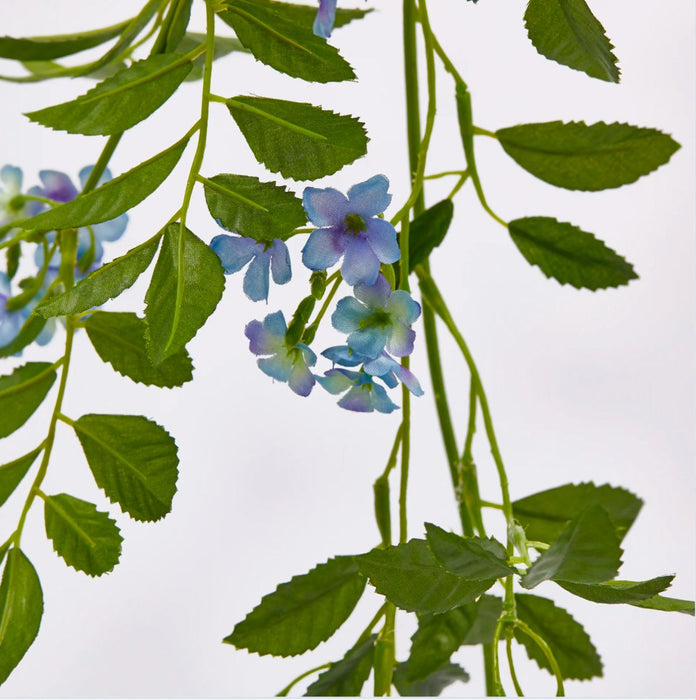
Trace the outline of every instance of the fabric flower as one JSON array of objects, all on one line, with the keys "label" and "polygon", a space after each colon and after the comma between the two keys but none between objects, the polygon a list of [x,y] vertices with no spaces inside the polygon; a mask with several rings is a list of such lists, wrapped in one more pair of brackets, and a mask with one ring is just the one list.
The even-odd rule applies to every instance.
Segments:
[{"label": "fabric flower", "polygon": [[358,372],[341,369],[333,369],[326,372],[323,377],[317,377],[317,381],[331,394],[347,393],[337,402],[339,406],[348,410],[359,412],[370,412],[377,411],[383,413],[390,413],[399,407],[391,401],[383,387],[375,383],[372,376],[363,371]]},{"label": "fabric flower", "polygon": [[233,235],[219,234],[212,239],[210,246],[220,259],[226,274],[232,274],[240,270],[251,261],[244,276],[243,289],[246,295],[253,301],[267,300],[269,291],[269,268],[275,284],[284,284],[290,281],[292,275],[289,252],[285,243],[279,239],[274,239],[271,244],[258,242],[252,238]]},{"label": "fabric flower", "polygon": [[20,312],[11,311],[6,308],[6,302],[12,295],[10,281],[6,274],[0,271],[0,347],[4,347],[14,340],[18,333],[24,320]]},{"label": "fabric flower", "polygon": [[346,297],[340,300],[332,316],[332,324],[338,330],[349,334],[347,344],[351,349],[371,358],[377,358],[385,348],[391,354],[401,357],[411,354],[416,333],[409,326],[420,316],[420,306],[406,291],[400,290],[392,291],[388,281],[381,274],[373,285],[358,285],[354,288],[355,297]]},{"label": "fabric flower", "polygon": [[23,197],[21,192],[23,177],[21,169],[17,167],[9,165],[5,165],[0,171],[0,227],[4,226],[19,218],[23,218],[27,213],[27,204]]},{"label": "fabric flower", "polygon": [[323,270],[333,265],[343,256],[341,271],[344,279],[350,285],[364,284],[371,285],[376,281],[381,263],[393,263],[401,257],[394,227],[386,220],[376,217],[389,206],[392,195],[388,194],[389,180],[383,175],[377,175],[364,182],[354,185],[348,192],[348,196],[332,188],[323,189],[308,187],[303,192],[303,205],[310,221],[320,227],[312,232],[302,251],[303,262],[310,270]]},{"label": "fabric flower", "polygon": [[308,396],[315,383],[315,379],[309,368],[316,364],[316,354],[302,342],[288,348],[285,338],[287,327],[282,311],[279,311],[266,316],[263,322],[255,320],[246,325],[245,334],[250,342],[249,346],[252,354],[266,356],[257,360],[258,366],[265,374],[281,382],[287,382],[292,390],[301,396]]},{"label": "fabric flower", "polygon": [[337,0],[319,0],[319,7],[314,22],[313,28],[314,34],[325,39],[330,37],[333,27],[335,19]]}]

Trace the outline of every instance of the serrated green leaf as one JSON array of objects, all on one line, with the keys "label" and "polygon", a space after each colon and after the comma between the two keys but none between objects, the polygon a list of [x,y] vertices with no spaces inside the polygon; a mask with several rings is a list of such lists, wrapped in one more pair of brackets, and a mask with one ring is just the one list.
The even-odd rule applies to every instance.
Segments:
[{"label": "serrated green leaf", "polygon": [[600,505],[608,514],[618,537],[622,540],[635,520],[643,504],[642,500],[625,489],[605,484],[600,486],[590,483],[568,484],[539,492],[518,500],[512,503],[514,517],[524,527],[527,539],[549,543],[556,539],[569,521],[577,517],[589,506],[593,504]]},{"label": "serrated green leaf", "polygon": [[429,208],[416,217],[410,224],[409,231],[409,263],[411,271],[417,265],[427,260],[433,249],[442,243],[452,221],[454,208],[453,203],[450,199],[445,199]]},{"label": "serrated green leaf", "polygon": [[0,438],[6,437],[23,425],[41,404],[51,388],[56,378],[55,368],[49,363],[28,363],[17,368],[9,375],[0,376]]},{"label": "serrated green leaf", "polygon": [[397,665],[394,671],[393,682],[397,690],[401,696],[418,697],[432,697],[439,696],[444,689],[456,681],[467,682],[471,679],[468,674],[459,664],[449,663],[435,671],[423,679],[414,681],[408,680],[410,673],[409,662],[404,662]]},{"label": "serrated green leaf", "polygon": [[643,608],[671,612],[678,612],[694,616],[695,612],[695,606],[694,601],[673,598],[657,595],[646,600],[632,602],[629,604]]},{"label": "serrated green leaf", "polygon": [[4,346],[0,347],[0,358],[9,357],[18,353],[35,340],[42,330],[47,320],[33,313],[24,321],[19,332],[11,342]]},{"label": "serrated green leaf", "polygon": [[[528,594],[517,594],[515,598],[518,617],[546,641],[554,655],[564,679],[588,680],[594,677],[601,677],[603,668],[601,660],[589,637],[582,627],[570,614],[547,599]],[[524,646],[530,659],[535,660],[539,667],[551,672],[551,668],[545,656],[533,640],[515,629],[514,634],[516,640]]]},{"label": "serrated green leaf", "polygon": [[313,180],[333,173],[366,154],[368,138],[363,124],[358,118],[325,110],[310,104],[260,97],[238,96],[227,100],[227,106],[258,161],[264,164],[269,170],[297,180]]},{"label": "serrated green leaf", "polygon": [[603,27],[593,14],[584,0],[530,0],[524,16],[525,25],[531,42],[539,53],[549,59],[598,79],[618,83],[620,78],[620,72],[617,66],[617,58],[612,52],[613,47],[608,38]]},{"label": "serrated green leaf", "polygon": [[451,572],[469,579],[479,580],[504,577],[517,571],[507,564],[507,553],[503,545],[493,538],[488,539],[476,537],[465,538],[455,534],[447,532],[431,523],[425,523],[426,537],[429,548],[444,568]]},{"label": "serrated green leaf", "polygon": [[397,606],[405,610],[423,613],[442,613],[474,600],[494,584],[495,579],[479,580],[469,580],[445,570],[432,553],[424,540],[413,539],[406,543],[384,549],[377,549],[355,557],[361,572],[368,577],[377,591]]},{"label": "serrated green leaf", "polygon": [[621,286],[638,277],[632,265],[592,234],[566,222],[560,222],[551,217],[527,217],[511,221],[508,226],[511,237],[522,254],[529,263],[538,266],[546,276],[555,279],[562,284],[569,284],[574,287],[594,290]]},{"label": "serrated green leaf", "polygon": [[0,685],[4,682],[23,657],[33,642],[38,632],[43,611],[43,598],[40,582],[33,566],[21,550],[12,547],[7,554],[7,560],[0,585]]},{"label": "serrated green leaf", "polygon": [[575,190],[596,191],[628,184],[664,165],[680,147],[670,136],[656,129],[638,127],[623,123],[608,124],[601,122],[590,125],[580,122],[555,122],[524,124],[498,130],[496,134],[505,152],[531,174],[553,185]]},{"label": "serrated green leaf", "polygon": [[98,511],[95,505],[66,494],[58,494],[45,497],[44,504],[45,527],[47,536],[52,542],[54,550],[70,566],[91,576],[99,576],[112,570],[120,559],[122,538],[115,521],[106,513]]},{"label": "serrated green leaf", "polygon": [[191,63],[188,57],[181,54],[158,54],[134,63],[98,84],[83,95],[73,100],[25,114],[30,120],[51,128],[74,134],[97,135],[109,135],[125,131],[149,116],[169,99],[191,70]]},{"label": "serrated green leaf", "polygon": [[331,664],[327,670],[321,673],[317,679],[307,689],[304,696],[335,697],[359,697],[363,686],[371,673],[375,647],[376,635],[371,635],[368,639],[350,649],[340,661]]},{"label": "serrated green leaf", "polygon": [[22,480],[40,452],[42,448],[37,448],[31,452],[9,463],[0,466],[0,507],[4,504]]},{"label": "serrated green leaf", "polygon": [[242,44],[248,48],[256,59],[286,74],[309,81],[322,83],[355,79],[353,69],[340,55],[338,51],[324,40],[314,35],[311,26],[287,4],[271,2],[267,0],[235,0],[218,16],[232,27]]},{"label": "serrated green leaf", "polygon": [[147,325],[146,342],[150,358],[156,364],[178,353],[196,334],[216,307],[224,289],[224,274],[219,258],[212,250],[188,229],[184,229],[183,242],[180,238],[180,224],[171,224],[165,231],[161,250],[145,297],[146,305],[145,316]]},{"label": "serrated green leaf", "polygon": [[170,512],[178,475],[177,445],[167,431],[156,423],[141,416],[88,414],[81,417],[73,425],[96,482],[112,502],[118,503],[123,510],[136,520],[145,521],[156,521]]},{"label": "serrated green leaf", "polygon": [[148,356],[145,339],[146,327],[145,321],[132,313],[117,313],[97,311],[85,321],[85,327],[90,340],[100,358],[111,365],[120,374],[140,383],[169,388],[182,385],[192,379],[193,366],[190,357],[184,348],[157,365],[153,365]]},{"label": "serrated green leaf", "polygon": [[271,182],[262,182],[255,177],[229,174],[219,174],[205,181],[205,198],[212,217],[228,230],[264,242],[271,242],[276,239],[286,240],[295,229],[307,221],[301,200],[288,190]]},{"label": "serrated green leaf", "polygon": [[158,235],[129,251],[124,255],[104,265],[91,273],[66,292],[57,296],[47,298],[36,306],[34,312],[46,318],[79,313],[100,305],[117,296],[132,285],[150,264],[158,247],[160,239]]},{"label": "serrated green leaf", "polygon": [[360,574],[352,557],[340,556],[319,565],[306,574],[293,577],[290,581],[279,585],[274,592],[263,597],[259,605],[246,616],[223,641],[261,655],[293,656],[315,648],[321,642],[331,637],[349,616],[363,593],[366,581]]},{"label": "serrated green leaf", "polygon": [[447,663],[453,653],[463,645],[475,645],[489,643],[493,640],[496,623],[502,611],[502,600],[494,596],[484,595],[477,601],[467,604],[441,614],[420,615],[418,629],[411,638],[411,645],[406,680],[413,681],[425,678]]},{"label": "serrated green leaf", "polygon": [[[220,36],[216,35],[215,40],[213,56],[213,60],[217,60],[226,56],[231,53],[236,52],[248,53],[248,49],[245,48],[237,38]],[[179,51],[186,53],[190,51],[200,44],[205,42],[206,38],[205,33],[187,32],[179,45]],[[189,75],[185,78],[185,82],[190,82],[202,79],[203,75],[205,60],[205,54],[193,60],[193,67]]]},{"label": "serrated green leaf", "polygon": [[600,583],[614,578],[621,565],[622,550],[608,514],[601,506],[591,505],[579,516],[570,522],[546,551],[542,553],[529,569],[527,574],[521,578],[520,583],[524,588],[531,589],[543,581],[551,580],[575,583]]},{"label": "serrated green leaf", "polygon": [[596,603],[613,604],[631,603],[652,598],[668,588],[675,576],[667,575],[640,582],[626,581],[610,581],[598,584],[583,584],[558,581],[558,585],[574,595]]}]

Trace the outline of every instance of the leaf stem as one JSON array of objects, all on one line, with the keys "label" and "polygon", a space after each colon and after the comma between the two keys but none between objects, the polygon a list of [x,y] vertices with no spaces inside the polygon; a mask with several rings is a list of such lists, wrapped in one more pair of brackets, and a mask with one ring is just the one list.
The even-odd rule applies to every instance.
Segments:
[{"label": "leaf stem", "polygon": [[401,444],[403,426],[402,422],[397,430],[393,445],[385,468],[381,475],[376,479],[373,485],[375,514],[377,524],[382,540],[382,547],[390,546],[392,541],[391,528],[391,513],[390,496],[389,475],[396,465],[398,451]]},{"label": "leaf stem", "polygon": [[515,623],[515,627],[535,642],[542,652],[549,663],[556,679],[557,685],[556,696],[560,697],[565,695],[564,688],[563,677],[557,661],[552,651],[545,640],[533,630],[525,623],[518,619]]},{"label": "leaf stem", "polygon": [[516,673],[512,651],[512,636],[508,635],[506,638],[506,652],[510,674],[518,697],[524,697],[524,693],[519,683]]},{"label": "leaf stem", "polygon": [[276,694],[276,697],[283,697],[287,696],[290,690],[299,682],[305,678],[317,672],[328,668],[332,664],[328,663],[325,663],[321,665],[313,668],[301,674],[294,679],[284,688]]}]

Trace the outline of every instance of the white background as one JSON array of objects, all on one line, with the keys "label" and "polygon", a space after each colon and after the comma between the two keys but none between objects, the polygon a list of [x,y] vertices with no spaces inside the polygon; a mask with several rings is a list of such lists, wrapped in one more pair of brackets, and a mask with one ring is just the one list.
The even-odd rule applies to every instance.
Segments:
[{"label": "white background", "polygon": [[[542,59],[530,45],[522,24],[525,2],[431,0],[432,27],[470,85],[476,124],[492,130],[517,123],[555,120],[622,121],[669,131],[682,145],[668,166],[628,187],[597,193],[566,192],[534,179],[515,165],[492,139],[476,140],[480,172],[490,204],[506,220],[529,215],[555,216],[593,232],[633,263],[641,278],[624,288],[594,293],[562,287],[526,263],[501,227],[482,213],[469,187],[456,198],[456,220],[444,245],[432,255],[432,269],[476,357],[490,403],[514,498],[572,481],[620,484],[646,499],[644,510],[625,541],[624,578],[639,579],[677,572],[670,596],[694,596],[694,4],[688,0],[591,2],[614,44],[624,76],[620,85],[604,83]],[[125,539],[121,564],[109,575],[95,581],[65,566],[45,539],[40,505],[31,512],[21,544],[40,574],[46,606],[39,637],[0,692],[6,696],[271,696],[300,671],[341,656],[379,605],[376,596],[366,595],[356,614],[333,639],[305,658],[275,659],[239,652],[219,641],[274,586],[334,555],[365,552],[379,541],[372,515],[372,481],[382,470],[400,417],[345,413],[320,389],[304,400],[259,372],[243,335],[244,323],[281,308],[289,315],[304,292],[299,240],[291,242],[295,279],[289,287],[272,289],[268,307],[243,298],[240,275],[230,278],[218,311],[189,346],[197,369],[192,385],[167,391],[133,384],[100,362],[83,333],[76,342],[64,412],[73,417],[90,412],[141,413],[163,425],[176,437],[181,458],[179,488],[171,515],[157,524],[136,524],[110,505],[94,484],[76,439],[62,425],[44,491],[70,492],[116,514]],[[390,0],[366,19],[336,32],[332,39],[359,74],[358,84],[310,85],[275,72],[243,54],[216,63],[213,88],[219,95],[257,94],[317,103],[364,118],[371,138],[368,156],[319,183],[344,189],[381,171],[391,179],[395,210],[408,194],[398,2]],[[568,683],[567,693],[578,696],[686,696],[695,694],[693,618],[620,606],[594,606],[545,583],[537,590],[570,610],[591,635],[605,663],[605,677],[590,683]],[[23,166],[28,187],[42,167],[66,171],[72,176],[97,157],[104,139],[59,134],[30,123],[19,114],[72,98],[90,87],[87,80],[0,86],[2,148],[0,162]],[[421,536],[424,520],[457,530],[457,521],[421,343],[412,362],[427,394],[414,402],[413,460],[409,502],[411,536]],[[33,2],[4,13],[2,33],[16,36],[86,29],[115,22],[136,12],[140,3]],[[112,161],[113,172],[121,173],[179,138],[197,119],[200,83],[188,85],[150,120],[128,132]],[[213,104],[210,143],[202,173],[236,172],[272,179],[256,164],[223,106]],[[107,249],[113,257],[151,236],[179,205],[191,149],[164,188],[133,212],[125,238]],[[463,167],[450,79],[439,72],[440,108],[428,173]],[[469,380],[458,352],[442,334],[450,400],[462,440]],[[24,453],[42,439],[49,416],[48,405],[0,447],[2,463]],[[481,651],[467,647],[454,656],[472,675],[470,684],[451,687],[450,695],[483,694]],[[474,446],[484,498],[500,499],[494,470],[481,426]],[[520,652],[516,656],[523,688],[532,695],[552,694],[555,684]],[[189,222],[206,242],[218,232],[196,190]],[[0,541],[14,529],[23,496],[18,494],[0,512]],[[62,332],[47,350],[29,349],[22,358],[5,361],[5,372],[26,359],[55,359],[61,352]],[[145,281],[106,308],[141,312]],[[399,617],[398,657],[406,658],[413,622]],[[430,205],[446,194],[453,181],[428,184]],[[202,31],[202,2],[197,4],[193,26]],[[317,342],[337,343],[330,331]],[[304,183],[289,183],[299,194]]]}]

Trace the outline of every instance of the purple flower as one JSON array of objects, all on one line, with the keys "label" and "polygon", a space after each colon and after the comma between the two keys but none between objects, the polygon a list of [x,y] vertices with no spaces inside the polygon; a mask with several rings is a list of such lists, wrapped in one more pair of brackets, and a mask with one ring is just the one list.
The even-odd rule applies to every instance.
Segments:
[{"label": "purple flower", "polygon": [[10,223],[16,219],[23,218],[26,214],[27,204],[21,192],[23,177],[21,169],[15,166],[5,165],[0,171],[0,227]]},{"label": "purple flower", "polygon": [[18,333],[24,320],[20,312],[11,311],[6,308],[6,302],[12,295],[10,281],[6,274],[0,271],[0,347],[4,347],[14,340]]},{"label": "purple flower", "polygon": [[370,412],[377,411],[383,413],[390,413],[399,407],[391,401],[383,387],[375,383],[372,376],[362,371],[357,372],[343,369],[333,369],[326,372],[323,377],[317,377],[317,381],[331,394],[347,393],[337,402],[339,406],[348,410],[359,412]]},{"label": "purple flower", "polygon": [[323,38],[329,38],[333,28],[335,17],[337,0],[319,0],[319,8],[316,15],[313,27],[314,34]]},{"label": "purple flower", "polygon": [[315,383],[315,379],[309,368],[316,363],[316,356],[312,350],[302,343],[289,347],[285,338],[287,327],[282,311],[279,311],[266,316],[263,322],[255,320],[246,325],[245,334],[250,342],[250,351],[256,355],[269,356],[258,359],[257,364],[264,373],[276,380],[287,383],[294,392],[302,396],[308,396]]},{"label": "purple flower", "polygon": [[291,267],[289,253],[286,245],[281,239],[274,239],[272,243],[264,243],[258,242],[252,238],[235,235],[219,234],[212,239],[210,246],[220,259],[226,274],[232,274],[242,269],[247,263],[251,262],[245,274],[243,285],[244,292],[252,301],[267,300],[269,291],[269,268],[275,284],[284,284],[291,280]]},{"label": "purple flower", "polygon": [[376,281],[381,263],[393,263],[401,257],[394,227],[386,220],[376,217],[389,206],[391,196],[387,191],[390,183],[384,175],[377,175],[364,182],[354,185],[348,192],[348,197],[333,188],[322,189],[307,187],[303,195],[303,205],[310,221],[320,227],[312,232],[302,252],[303,262],[310,270],[323,270],[333,265],[343,256],[341,271],[344,279],[350,285],[364,284],[371,285]]}]

